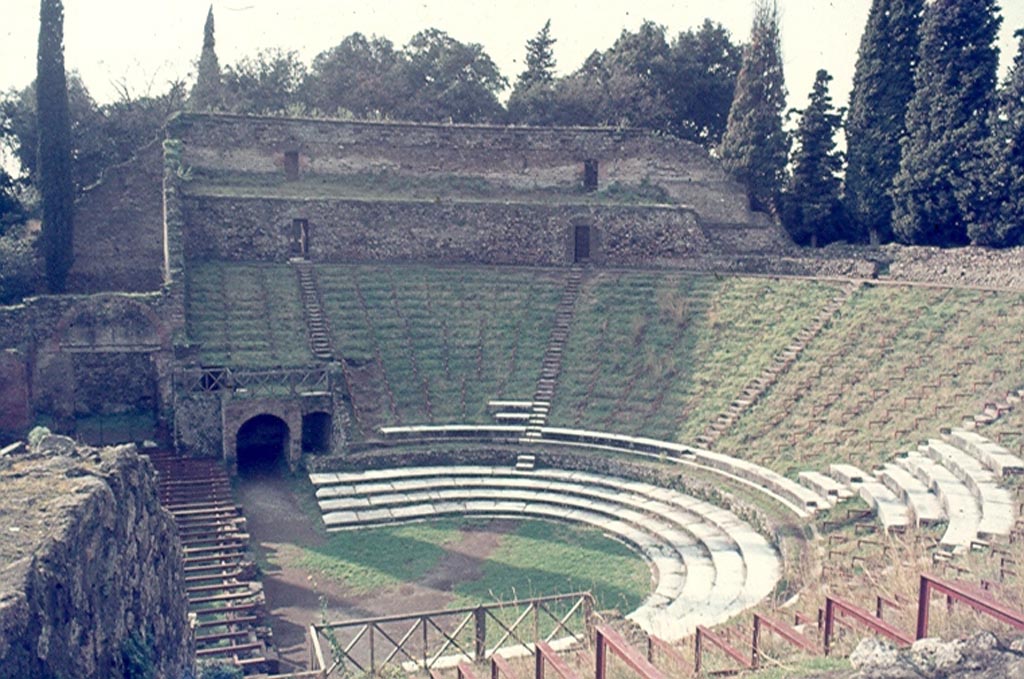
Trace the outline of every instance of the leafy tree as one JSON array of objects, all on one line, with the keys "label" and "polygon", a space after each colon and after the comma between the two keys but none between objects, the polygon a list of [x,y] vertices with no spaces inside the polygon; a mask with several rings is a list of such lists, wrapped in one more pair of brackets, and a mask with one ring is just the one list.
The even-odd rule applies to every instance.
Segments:
[{"label": "leafy tree", "polygon": [[892,240],[892,186],[900,161],[900,139],[905,135],[907,107],[914,93],[914,67],[917,57],[923,0],[874,0],[860,44],[846,124],[847,162],[845,193],[847,208],[856,225],[858,239],[878,243]]},{"label": "leafy tree", "polygon": [[669,47],[665,39],[664,27],[646,21],[635,33],[624,30],[611,48],[602,53],[595,50],[578,71],[555,83],[555,118],[558,123],[569,125],[601,125],[646,127],[665,130],[670,112],[661,88],[669,60]]},{"label": "leafy tree", "polygon": [[49,292],[60,293],[66,291],[66,280],[73,261],[74,190],[72,180],[70,119],[69,115],[67,86],[63,54],[63,8],[61,0],[40,0],[40,28],[37,65],[37,105],[39,140],[39,185],[42,197],[42,229],[40,237]]},{"label": "leafy tree", "polygon": [[[5,167],[0,162],[0,238],[6,233],[8,226],[21,222],[24,218],[25,212],[18,193],[18,189],[21,182],[11,175]],[[13,138],[13,131],[6,108],[0,103],[0,149],[9,148],[15,142]]]},{"label": "leafy tree", "polygon": [[463,44],[439,29],[428,29],[415,34],[405,49],[406,58],[401,66],[403,90],[409,94],[398,102],[396,113],[406,119],[426,121],[447,121],[464,123],[497,122],[504,118],[504,110],[497,98],[497,93],[506,88],[507,82],[480,44]]},{"label": "leafy tree", "polygon": [[795,242],[815,247],[843,237],[842,212],[840,198],[842,155],[836,148],[835,135],[842,122],[842,114],[834,108],[828,88],[832,78],[825,70],[818,70],[808,105],[800,114],[800,121],[796,135],[796,147],[792,160],[793,170],[785,200],[784,222]]},{"label": "leafy tree", "polygon": [[908,243],[949,246],[966,244],[968,240],[967,224],[974,219],[984,172],[984,152],[997,75],[998,55],[994,43],[1001,20],[994,0],[935,0],[925,6],[914,92],[906,118],[907,133],[901,144],[901,165],[894,183],[894,230],[899,239]]},{"label": "leafy tree", "polygon": [[508,102],[509,120],[514,123],[524,123],[542,125],[554,122],[554,75],[555,61],[552,48],[556,40],[550,36],[550,18],[535,37],[527,41],[526,50],[526,68],[518,77]]},{"label": "leafy tree", "polygon": [[668,57],[668,66],[662,81],[661,88],[670,111],[667,130],[674,135],[710,147],[718,146],[724,132],[742,60],[742,48],[732,42],[728,30],[707,18],[699,29],[681,32],[673,42]]},{"label": "leafy tree", "polygon": [[1010,246],[1024,245],[1024,29],[1016,31],[1019,42],[1012,68],[997,94],[995,107],[991,122],[991,134],[988,146],[988,171],[985,178],[985,191],[982,218],[970,223],[969,234],[973,241],[983,245]]},{"label": "leafy tree", "polygon": [[213,8],[211,4],[204,27],[204,38],[197,69],[197,79],[190,96],[189,105],[194,110],[219,110],[223,104],[223,96],[221,74],[218,60],[215,50],[215,36]]},{"label": "leafy tree", "polygon": [[782,66],[778,8],[775,0],[759,0],[756,6],[750,41],[745,50],[734,97],[720,148],[720,155],[727,172],[746,187],[753,209],[777,212],[779,193],[784,180],[790,141],[783,127],[782,114],[785,108],[786,91]]},{"label": "leafy tree", "polygon": [[260,51],[255,58],[244,58],[237,63],[226,68],[223,77],[225,100],[227,107],[236,112],[252,114],[267,114],[293,112],[300,106],[301,89],[306,76],[306,68],[296,52],[270,49]]},{"label": "leafy tree", "polygon": [[353,33],[336,46],[316,56],[302,84],[302,99],[309,108],[331,116],[344,111],[361,118],[380,118],[393,115],[404,95],[401,69],[402,55],[387,38],[375,37],[367,38],[360,33]]},{"label": "leafy tree", "polygon": [[[119,100],[100,107],[92,99],[78,75],[73,72],[67,76],[69,112],[71,121],[72,179],[77,193],[99,180],[105,168],[129,159],[144,144],[161,136],[164,123],[173,112],[181,110],[184,100],[184,85],[179,81],[170,84],[167,92],[154,96],[134,96],[129,89],[122,87]],[[20,92],[8,92],[0,101],[0,110],[9,124],[10,134],[0,141],[19,163],[30,184],[38,184],[38,137],[36,88],[34,83]]]},{"label": "leafy tree", "polygon": [[37,249],[34,245],[34,238],[28,234],[25,227],[8,228],[6,233],[0,237],[0,305],[7,305],[16,303],[25,297],[36,292],[39,285],[39,273],[42,267],[37,258]]}]

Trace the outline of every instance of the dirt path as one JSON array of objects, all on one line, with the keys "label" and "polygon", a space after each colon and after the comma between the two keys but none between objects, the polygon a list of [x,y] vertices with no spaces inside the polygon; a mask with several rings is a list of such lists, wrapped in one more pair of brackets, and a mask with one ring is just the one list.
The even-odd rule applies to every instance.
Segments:
[{"label": "dirt path", "polygon": [[245,514],[252,544],[264,571],[263,582],[274,640],[284,662],[281,670],[305,669],[308,656],[306,630],[310,624],[322,621],[324,600],[331,620],[355,618],[443,609],[452,599],[452,589],[456,583],[479,579],[482,574],[482,565],[500,542],[503,535],[515,529],[517,521],[493,521],[462,532],[459,540],[447,546],[447,552],[438,565],[418,581],[367,594],[355,594],[337,582],[319,578],[311,573],[295,566],[300,548],[321,545],[325,540],[323,533],[313,524],[294,493],[295,482],[280,475],[265,475],[255,478],[242,479],[239,485],[239,499]]}]

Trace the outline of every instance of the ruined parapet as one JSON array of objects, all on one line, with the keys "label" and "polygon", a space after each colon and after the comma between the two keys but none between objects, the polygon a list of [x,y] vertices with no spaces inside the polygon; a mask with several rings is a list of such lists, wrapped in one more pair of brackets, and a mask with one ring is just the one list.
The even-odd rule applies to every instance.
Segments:
[{"label": "ruined parapet", "polygon": [[79,446],[71,439],[35,429],[30,446],[21,444],[4,449],[0,462],[0,564],[0,679],[64,677],[89,678],[124,676],[128,666],[150,665],[156,677],[184,677],[192,662],[180,542],[171,516],[160,507],[152,465],[131,446],[98,449]]}]

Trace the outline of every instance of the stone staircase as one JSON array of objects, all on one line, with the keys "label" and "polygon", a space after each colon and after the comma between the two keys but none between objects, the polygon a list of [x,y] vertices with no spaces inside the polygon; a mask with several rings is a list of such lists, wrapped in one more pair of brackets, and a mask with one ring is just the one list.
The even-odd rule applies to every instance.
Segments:
[{"label": "stone staircase", "polygon": [[719,413],[703,433],[696,438],[696,443],[705,447],[711,447],[785,374],[807,346],[812,342],[831,321],[839,310],[845,305],[860,287],[860,283],[851,283],[846,285],[831,298],[819,311],[811,322],[799,332],[783,350],[775,356],[771,365],[764,369],[762,373],[747,383],[737,398],[733,400],[725,411]]},{"label": "stone staircase", "polygon": [[334,360],[334,354],[331,344],[331,335],[329,326],[320,301],[320,295],[312,263],[304,259],[292,259],[290,261],[297,274],[307,331],[308,340],[311,352],[319,360],[329,362]]},{"label": "stone staircase", "polygon": [[329,531],[355,529],[371,525],[385,525],[449,516],[466,516],[543,519],[574,522],[592,526],[634,547],[650,564],[657,581],[653,593],[628,617],[648,632],[673,642],[694,632],[696,625],[715,625],[760,602],[771,593],[780,575],[780,560],[774,548],[749,525],[729,511],[680,492],[636,481],[587,472],[542,468],[522,473],[510,467],[476,466],[440,466],[310,474],[324,522]]},{"label": "stone staircase", "polygon": [[561,299],[556,309],[555,320],[548,342],[542,365],[541,373],[536,386],[525,436],[529,438],[539,438],[541,428],[546,426],[551,404],[555,393],[565,347],[567,342],[577,300],[582,284],[584,272],[581,267],[573,267],[569,272]]}]

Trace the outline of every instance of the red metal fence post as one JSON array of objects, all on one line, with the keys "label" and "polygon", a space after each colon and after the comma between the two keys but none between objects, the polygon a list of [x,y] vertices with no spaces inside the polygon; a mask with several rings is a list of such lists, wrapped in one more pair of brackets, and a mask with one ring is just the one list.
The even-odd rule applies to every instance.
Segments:
[{"label": "red metal fence post", "polygon": [[599,626],[596,630],[595,666],[595,679],[605,679],[606,675],[606,639],[602,630]]},{"label": "red metal fence post", "polygon": [[696,674],[700,674],[702,667],[702,630],[698,627],[695,638],[695,649],[694,672]]},{"label": "red metal fence post", "polygon": [[760,637],[760,618],[755,614],[753,621],[752,644],[752,666],[755,670],[759,667],[760,661],[759,643]]},{"label": "red metal fence post", "polygon": [[824,655],[828,656],[830,652],[831,639],[834,629],[834,614],[835,616],[834,604],[831,598],[826,598],[824,629],[824,640],[823,644],[824,650]]},{"label": "red metal fence post", "polygon": [[916,634],[916,639],[921,639],[927,636],[929,620],[930,597],[931,593],[930,582],[926,576],[922,574],[920,580],[919,590],[918,611]]}]

